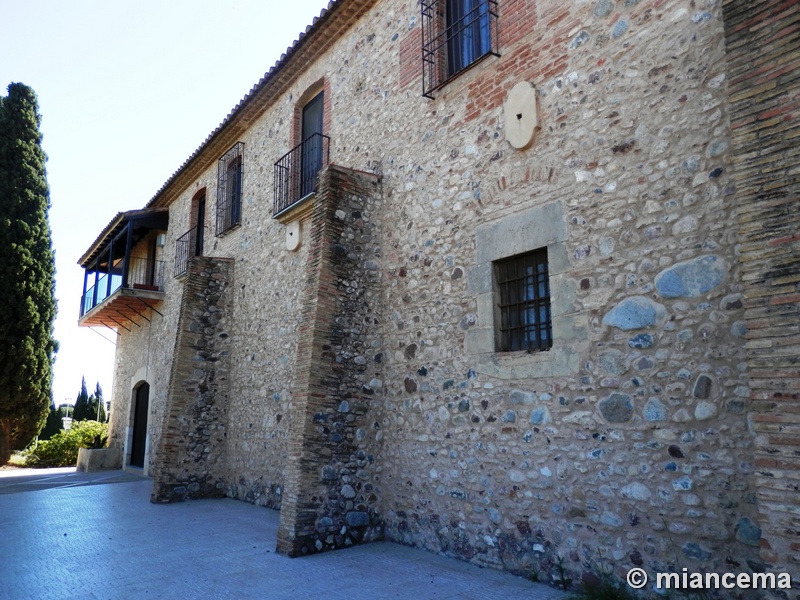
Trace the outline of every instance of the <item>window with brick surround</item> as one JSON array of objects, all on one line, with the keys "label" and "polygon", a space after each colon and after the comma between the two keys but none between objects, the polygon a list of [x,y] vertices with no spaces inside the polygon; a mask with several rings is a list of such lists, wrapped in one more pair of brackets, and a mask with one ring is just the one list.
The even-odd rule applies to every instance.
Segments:
[{"label": "window with brick surround", "polygon": [[498,306],[496,343],[498,352],[527,351],[538,351],[551,349],[553,343],[547,249],[545,248],[495,261],[493,266],[497,288]]},{"label": "window with brick surround", "polygon": [[489,54],[497,55],[498,21],[497,0],[421,0],[423,80],[423,95],[430,98],[433,91],[442,86],[455,76]]},{"label": "window with brick surround", "polygon": [[238,142],[219,159],[218,164],[217,204],[216,219],[216,235],[220,236],[241,223],[243,164],[243,143]]}]

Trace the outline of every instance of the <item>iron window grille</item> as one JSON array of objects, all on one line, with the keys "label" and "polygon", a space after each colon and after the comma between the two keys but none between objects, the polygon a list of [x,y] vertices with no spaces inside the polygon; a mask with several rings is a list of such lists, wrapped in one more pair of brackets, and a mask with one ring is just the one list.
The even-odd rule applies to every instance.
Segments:
[{"label": "iron window grille", "polygon": [[241,221],[243,162],[243,152],[244,146],[243,142],[238,142],[219,159],[218,164],[217,204],[216,219],[216,236],[220,236],[234,227],[240,225]]},{"label": "iron window grille", "polygon": [[421,0],[423,88],[423,96],[432,98],[432,92],[441,87],[458,74],[488,55],[498,56],[498,0]]},{"label": "iron window grille", "polygon": [[535,351],[548,350],[553,344],[547,250],[544,248],[495,262],[495,275],[499,293],[499,329],[496,348],[499,352],[518,351]]},{"label": "iron window grille", "polygon": [[315,191],[317,174],[328,165],[330,140],[328,136],[317,133],[310,136],[300,144],[291,150],[277,161],[274,166],[274,199],[273,216],[277,215],[308,195]]}]

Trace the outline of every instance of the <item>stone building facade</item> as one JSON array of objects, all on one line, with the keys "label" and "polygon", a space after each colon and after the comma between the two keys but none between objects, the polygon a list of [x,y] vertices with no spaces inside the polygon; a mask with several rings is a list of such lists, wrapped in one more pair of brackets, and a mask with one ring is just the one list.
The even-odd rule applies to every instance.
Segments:
[{"label": "stone building facade", "polygon": [[[797,98],[796,11],[791,2],[760,1],[755,22],[737,2],[710,0],[488,0],[341,0],[331,4],[142,210],[117,215],[80,261],[88,271],[81,324],[112,326],[118,331],[111,442],[154,479],[153,502],[223,495],[282,510],[278,551],[297,556],[384,538],[557,583],[561,566],[575,579],[601,561],[621,575],[635,565],[655,571],[797,571],[797,331]],[[512,325],[535,314],[535,326],[520,333]],[[772,35],[759,34],[762,15]],[[301,174],[311,164],[311,188]]]}]

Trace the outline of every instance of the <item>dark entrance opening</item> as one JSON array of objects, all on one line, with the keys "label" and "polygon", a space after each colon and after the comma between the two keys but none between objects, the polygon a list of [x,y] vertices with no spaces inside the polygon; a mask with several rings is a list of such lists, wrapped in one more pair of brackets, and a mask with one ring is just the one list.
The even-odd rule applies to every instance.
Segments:
[{"label": "dark entrance opening", "polygon": [[143,468],[144,464],[149,400],[149,384],[143,383],[135,390],[134,407],[134,414],[130,465],[133,466]]},{"label": "dark entrance opening", "polygon": [[323,93],[321,92],[303,108],[302,117],[302,139],[301,162],[301,191],[300,198],[304,197],[314,191],[316,183],[316,175],[321,170],[323,162]]},{"label": "dark entrance opening", "polygon": [[204,256],[204,240],[206,200],[204,193],[197,201],[196,210],[196,236],[195,241],[194,256]]}]

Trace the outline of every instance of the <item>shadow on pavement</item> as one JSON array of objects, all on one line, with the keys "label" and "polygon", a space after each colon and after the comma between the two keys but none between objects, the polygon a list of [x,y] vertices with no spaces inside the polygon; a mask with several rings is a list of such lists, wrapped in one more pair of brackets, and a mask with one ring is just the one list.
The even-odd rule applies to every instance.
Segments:
[{"label": "shadow on pavement", "polygon": [[65,467],[63,468],[35,469],[9,469],[0,471],[0,495],[59,488],[140,481],[148,479],[139,474],[122,470],[91,472],[78,472],[75,467]]}]

